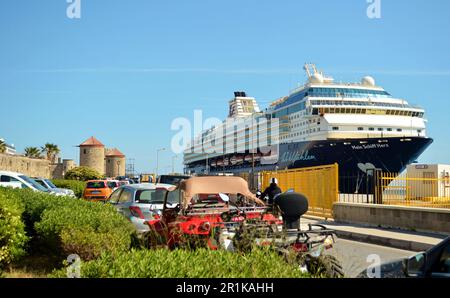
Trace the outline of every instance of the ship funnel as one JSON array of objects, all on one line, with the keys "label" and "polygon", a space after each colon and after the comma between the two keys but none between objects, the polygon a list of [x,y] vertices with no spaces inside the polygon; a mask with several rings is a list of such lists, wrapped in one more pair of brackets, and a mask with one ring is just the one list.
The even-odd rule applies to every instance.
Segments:
[{"label": "ship funnel", "polygon": [[235,91],[234,94],[235,97],[246,97],[246,93],[242,91]]}]

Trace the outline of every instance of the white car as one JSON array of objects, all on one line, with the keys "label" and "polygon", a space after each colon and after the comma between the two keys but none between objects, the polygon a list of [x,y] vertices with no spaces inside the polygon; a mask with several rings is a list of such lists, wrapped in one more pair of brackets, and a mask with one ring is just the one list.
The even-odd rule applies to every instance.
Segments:
[{"label": "white car", "polygon": [[112,191],[116,190],[117,188],[121,186],[121,185],[119,180],[115,180],[111,179],[112,180],[107,180],[107,186],[112,189]]},{"label": "white car", "polygon": [[[175,186],[168,184],[162,184],[144,183],[142,184],[136,184],[124,185],[115,190],[110,196],[108,202],[116,207],[117,210],[133,223],[139,233],[145,232],[149,230],[149,226],[145,224],[145,222],[156,218],[161,215],[165,196],[167,191],[172,190]],[[173,191],[169,194],[174,195],[178,194],[178,191]]]},{"label": "white car", "polygon": [[6,187],[19,188],[26,188],[31,189],[35,191],[50,192],[34,180],[31,178],[23,174],[15,172],[7,171],[0,171],[0,186]]},{"label": "white car", "polygon": [[60,188],[59,188],[54,185],[50,179],[42,178],[33,178],[33,180],[34,180],[49,191],[54,193],[55,195],[60,196],[66,196],[75,197],[74,191],[70,189]]}]

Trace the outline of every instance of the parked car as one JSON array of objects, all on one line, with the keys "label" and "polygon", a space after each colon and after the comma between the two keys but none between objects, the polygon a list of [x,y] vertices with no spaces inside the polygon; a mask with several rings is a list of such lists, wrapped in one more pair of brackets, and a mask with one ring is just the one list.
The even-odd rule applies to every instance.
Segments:
[{"label": "parked car", "polygon": [[[408,258],[397,260],[380,265],[380,277],[385,278],[403,278],[407,277],[420,278],[432,277],[439,278],[450,278],[450,237],[448,237],[435,246],[424,252],[419,253]],[[363,270],[357,277],[364,278],[368,277],[367,270]]]},{"label": "parked car", "polygon": [[131,221],[139,232],[145,232],[149,230],[149,226],[145,224],[145,222],[159,217],[163,208],[164,197],[169,190],[175,188],[171,185],[165,184],[149,184],[131,184],[122,186],[113,192],[109,198],[108,202],[116,207],[118,211]]},{"label": "parked car", "polygon": [[31,178],[23,174],[17,172],[5,171],[0,171],[0,186],[16,188],[26,188],[31,189],[35,191],[39,191],[53,193],[46,188],[42,186],[34,180]]},{"label": "parked car", "polygon": [[160,175],[158,178],[158,182],[160,183],[176,185],[183,180],[191,178],[190,176],[184,175]]},{"label": "parked car", "polygon": [[49,191],[54,193],[59,196],[68,196],[75,197],[74,191],[70,189],[60,188],[56,187],[52,182],[50,179],[42,178],[33,178],[33,180],[34,180]]},{"label": "parked car", "polygon": [[112,191],[116,190],[117,188],[121,186],[120,181],[118,180],[106,180],[108,181],[107,183],[108,187],[112,189]]},{"label": "parked car", "polygon": [[87,181],[86,186],[83,193],[83,197],[85,200],[94,201],[99,201],[103,202],[107,201],[112,192],[112,188],[108,186],[108,180],[91,180]]},{"label": "parked car", "polygon": [[127,185],[132,184],[127,180],[120,180],[119,182],[119,186]]}]

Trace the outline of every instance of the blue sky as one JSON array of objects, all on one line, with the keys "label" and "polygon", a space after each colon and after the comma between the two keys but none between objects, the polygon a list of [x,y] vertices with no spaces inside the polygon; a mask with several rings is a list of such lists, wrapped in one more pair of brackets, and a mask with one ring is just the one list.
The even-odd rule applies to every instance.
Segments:
[{"label": "blue sky", "polygon": [[[366,14],[367,0],[336,1],[332,0],[315,1],[233,0],[222,1],[188,0],[151,1],[81,0],[81,19],[69,19],[66,15],[66,0],[31,1],[19,0],[1,0],[0,5],[0,136],[15,144],[20,152],[27,146],[39,146],[46,142],[54,142],[60,146],[63,157],[78,160],[78,150],[75,146],[93,134],[109,147],[117,147],[135,161],[137,171],[152,172],[155,167],[156,148],[170,147],[170,141],[175,132],[170,129],[171,120],[177,117],[193,118],[193,109],[202,109],[205,117],[225,118],[227,111],[227,102],[236,90],[245,90],[264,106],[270,101],[287,94],[297,83],[306,80],[301,66],[306,62],[314,62],[327,73],[341,81],[359,81],[363,75],[372,75],[380,85],[392,94],[424,107],[428,118],[428,134],[436,141],[420,158],[421,162],[450,163],[449,147],[450,73],[450,0],[399,0],[393,1],[381,0],[381,19],[369,19]],[[169,150],[161,154],[160,167],[164,171],[170,170],[172,154]],[[177,160],[176,169],[181,170],[181,155]]]}]

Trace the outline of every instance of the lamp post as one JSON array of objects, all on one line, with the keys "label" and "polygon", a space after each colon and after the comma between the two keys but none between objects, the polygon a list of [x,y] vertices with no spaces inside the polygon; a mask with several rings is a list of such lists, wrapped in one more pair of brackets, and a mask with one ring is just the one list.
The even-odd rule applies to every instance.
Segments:
[{"label": "lamp post", "polygon": [[176,155],[175,154],[172,158],[172,174],[176,173],[175,172],[174,167],[174,160],[179,157]]},{"label": "lamp post", "polygon": [[159,159],[159,152],[162,151],[163,151],[167,148],[159,148],[158,150],[157,148],[156,161],[156,166],[155,181],[155,185],[157,182],[158,175]]}]

